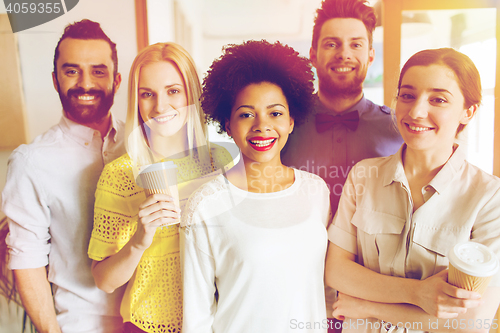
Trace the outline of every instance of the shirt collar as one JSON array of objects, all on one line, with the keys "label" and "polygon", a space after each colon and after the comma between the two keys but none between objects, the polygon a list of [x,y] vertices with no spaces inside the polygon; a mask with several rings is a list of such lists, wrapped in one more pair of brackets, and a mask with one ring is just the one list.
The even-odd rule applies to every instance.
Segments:
[{"label": "shirt collar", "polygon": [[113,116],[113,114],[111,114],[111,126],[105,138],[112,139],[114,143],[116,143],[118,139],[118,137],[121,133],[120,132],[120,128],[117,121]]},{"label": "shirt collar", "polygon": [[436,175],[429,183],[428,185],[433,187],[437,193],[443,192],[449,185],[462,167],[466,161],[466,157],[465,153],[461,147],[457,143],[455,150],[449,159],[441,169]]},{"label": "shirt collar", "polygon": [[[78,142],[82,143],[91,142],[94,136],[95,130],[89,127],[73,121],[66,117],[66,116],[63,112],[59,125],[62,130],[64,134],[74,139]],[[111,113],[111,124],[110,128],[107,133],[105,139],[112,139],[116,144],[118,137],[119,131],[119,127],[117,122]]]},{"label": "shirt collar", "polygon": [[402,154],[406,146],[403,142],[397,153],[389,157],[389,161],[387,166],[388,172],[384,173],[383,186],[391,185],[393,182],[399,182],[405,184],[407,183],[406,177],[403,166],[402,158]]},{"label": "shirt collar", "polygon": [[315,109],[317,114],[318,113],[323,113],[330,114],[339,115],[347,113],[354,111],[358,111],[360,115],[367,109],[366,106],[368,100],[365,98],[364,93],[362,98],[354,105],[350,108],[340,113],[336,113],[328,108],[322,103],[321,102],[317,93],[315,94],[316,98],[316,102],[317,106]]},{"label": "shirt collar", "polygon": [[[465,152],[457,143],[455,150],[449,159],[442,168],[430,182],[428,185],[433,187],[435,191],[439,193],[445,190],[452,180],[462,167],[466,160]],[[402,154],[406,146],[404,143],[400,148],[397,153],[391,156],[388,166],[388,172],[385,173],[383,185],[386,186],[394,182],[399,182],[406,185],[407,181],[403,166],[402,158]]]}]

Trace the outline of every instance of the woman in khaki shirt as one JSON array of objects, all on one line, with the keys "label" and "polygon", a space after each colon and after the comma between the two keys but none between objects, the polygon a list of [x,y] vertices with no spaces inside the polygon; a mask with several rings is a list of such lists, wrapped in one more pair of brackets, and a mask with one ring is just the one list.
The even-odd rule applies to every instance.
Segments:
[{"label": "woman in khaki shirt", "polygon": [[481,85],[478,71],[468,57],[452,49],[423,50],[410,58],[403,68],[399,79],[396,111],[397,125],[405,142],[396,155],[360,161],[351,171],[345,185],[337,213],[329,230],[330,245],[327,258],[326,283],[340,292],[332,315],[344,321],[343,332],[485,332],[500,325],[493,317],[500,301],[500,275],[494,276],[484,296],[447,284],[448,251],[455,243],[470,240],[486,245],[498,255],[500,254],[500,180],[465,161],[465,152],[455,141],[456,137],[471,120],[481,101]]}]

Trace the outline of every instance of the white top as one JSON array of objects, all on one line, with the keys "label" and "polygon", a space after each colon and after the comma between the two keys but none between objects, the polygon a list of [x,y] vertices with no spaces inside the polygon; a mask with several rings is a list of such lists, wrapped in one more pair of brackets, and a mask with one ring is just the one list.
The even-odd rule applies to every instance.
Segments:
[{"label": "white top", "polygon": [[[192,195],[186,207],[181,224],[181,260],[183,272],[184,317],[183,324],[183,333],[237,333],[326,332],[327,327],[325,308],[324,281],[324,267],[327,244],[326,227],[330,219],[329,191],[324,181],[319,177],[303,171],[295,170],[295,180],[291,187],[281,191],[270,193],[251,193],[237,188],[221,175],[203,186]],[[219,299],[217,303],[214,294],[217,289]]]},{"label": "white top", "polygon": [[100,132],[74,122],[63,116],[60,123],[35,139],[33,143],[19,146],[9,158],[7,179],[3,194],[3,211],[8,216],[10,232],[6,240],[10,250],[9,269],[27,269],[48,266],[48,280],[52,283],[58,322],[63,332],[86,332],[99,333],[119,331],[121,320],[119,316],[119,306],[122,294],[118,291],[110,295],[97,288],[90,270],[92,260],[86,255],[93,224],[94,195],[98,179],[105,164],[120,156],[125,152],[123,144],[124,131],[122,122],[112,122],[112,127],[103,142]]},{"label": "white top", "polygon": [[[328,230],[330,241],[357,256],[357,262],[374,271],[387,275],[417,279],[421,280],[438,273],[448,267],[448,260],[446,256],[451,248],[457,243],[470,240],[488,246],[496,255],[500,257],[500,180],[467,162],[461,147],[457,147],[454,153],[433,179],[421,189],[425,203],[414,212],[408,182],[405,174],[401,157],[403,146],[397,153],[388,157],[369,159],[359,162],[349,173],[335,218]],[[355,324],[353,330],[345,329],[342,332],[386,332],[379,329],[368,329],[379,325],[365,322],[358,328]],[[500,273],[492,278],[490,286],[500,286]],[[393,332],[404,332],[401,327]]]}]

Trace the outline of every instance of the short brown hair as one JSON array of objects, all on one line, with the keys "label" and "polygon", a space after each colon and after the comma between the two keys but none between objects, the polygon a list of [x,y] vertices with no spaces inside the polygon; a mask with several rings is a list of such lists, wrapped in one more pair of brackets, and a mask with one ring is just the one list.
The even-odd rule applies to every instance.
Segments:
[{"label": "short brown hair", "polygon": [[361,20],[364,24],[367,30],[370,48],[372,48],[373,40],[373,34],[376,24],[376,16],[373,7],[367,5],[367,0],[323,0],[321,7],[317,9],[314,24],[312,40],[312,48],[317,51],[317,48],[322,26],[327,21],[334,18],[352,18]]},{"label": "short brown hair", "polygon": [[118,61],[116,45],[104,32],[101,28],[99,23],[87,19],[83,19],[82,21],[76,22],[65,27],[64,32],[59,41],[56,47],[54,57],[53,63],[54,67],[54,73],[57,73],[57,61],[59,57],[59,47],[61,43],[64,39],[70,38],[84,40],[102,40],[108,43],[111,49],[111,56],[114,67],[113,74],[114,78],[118,72]]}]

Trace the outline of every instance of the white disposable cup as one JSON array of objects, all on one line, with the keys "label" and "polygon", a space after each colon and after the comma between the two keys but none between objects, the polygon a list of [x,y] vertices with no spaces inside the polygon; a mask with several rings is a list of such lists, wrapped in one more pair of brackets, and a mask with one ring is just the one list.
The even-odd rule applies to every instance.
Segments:
[{"label": "white disposable cup", "polygon": [[139,176],[141,185],[144,189],[147,197],[148,196],[158,193],[163,193],[172,196],[177,206],[179,206],[179,197],[177,185],[177,166],[171,161],[163,162],[156,163],[146,166],[140,171]]},{"label": "white disposable cup", "polygon": [[448,282],[460,288],[480,293],[484,293],[492,277],[498,272],[500,265],[498,257],[486,246],[482,244],[474,242],[463,242],[455,245],[450,251],[448,256],[449,262]]}]

